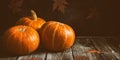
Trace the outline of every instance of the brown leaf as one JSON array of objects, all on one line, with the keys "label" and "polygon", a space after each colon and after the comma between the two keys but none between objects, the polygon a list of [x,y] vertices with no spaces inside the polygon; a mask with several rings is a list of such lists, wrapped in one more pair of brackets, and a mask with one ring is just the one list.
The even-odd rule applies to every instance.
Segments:
[{"label": "brown leaf", "polygon": [[101,52],[97,50],[92,49],[85,52],[90,53],[96,53],[100,54]]},{"label": "brown leaf", "polygon": [[57,7],[58,7],[56,3],[53,3],[53,11],[57,9]]},{"label": "brown leaf", "polygon": [[62,4],[67,4],[69,3],[65,0],[60,0],[64,3]]},{"label": "brown leaf", "polygon": [[62,12],[63,13],[64,13],[66,6],[62,5],[59,7],[58,6],[58,11]]},{"label": "brown leaf", "polygon": [[68,4],[66,0],[53,0],[54,4],[53,2],[53,10],[54,12],[57,8],[57,11],[61,11],[59,12],[64,13],[67,3]]}]

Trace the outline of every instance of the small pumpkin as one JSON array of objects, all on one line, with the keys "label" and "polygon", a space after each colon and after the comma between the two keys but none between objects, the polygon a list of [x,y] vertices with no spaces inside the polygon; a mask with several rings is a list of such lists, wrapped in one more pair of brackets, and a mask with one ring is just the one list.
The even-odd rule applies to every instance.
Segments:
[{"label": "small pumpkin", "polygon": [[24,17],[17,21],[16,24],[19,25],[24,25],[29,26],[37,30],[41,28],[41,27],[46,21],[44,19],[37,17],[36,12],[33,10],[31,10],[31,12],[32,16],[30,17]]},{"label": "small pumpkin", "polygon": [[54,21],[49,21],[47,22],[42,26],[40,31],[39,32],[41,35],[41,44],[43,47],[44,48],[49,51],[55,52],[62,51],[63,51],[69,48],[74,44],[75,38],[75,33],[73,29],[71,29],[73,28],[68,25],[60,22]]},{"label": "small pumpkin", "polygon": [[39,45],[40,41],[40,39],[39,35],[37,31],[31,27],[27,26],[20,25],[16,26],[10,28],[5,32],[4,36],[4,40],[3,43],[4,41],[4,46],[6,49],[6,51],[7,49],[9,53],[10,52],[12,54],[18,55],[22,55],[31,53],[37,49]]}]

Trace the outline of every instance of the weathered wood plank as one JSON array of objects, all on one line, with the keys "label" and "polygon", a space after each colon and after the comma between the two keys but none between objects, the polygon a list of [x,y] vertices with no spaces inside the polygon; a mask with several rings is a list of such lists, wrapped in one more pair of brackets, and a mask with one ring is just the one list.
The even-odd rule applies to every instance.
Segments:
[{"label": "weathered wood plank", "polygon": [[106,38],[107,40],[107,44],[109,45],[107,45],[109,49],[112,49],[113,50],[112,53],[116,58],[120,60],[120,47],[119,46],[120,42],[118,38]]},{"label": "weathered wood plank", "polygon": [[34,53],[27,55],[23,56],[19,56],[17,60],[45,60],[46,56],[46,51],[41,47],[37,49]]},{"label": "weathered wood plank", "polygon": [[34,54],[23,56],[18,57],[18,59],[16,60],[45,60],[46,53],[36,53],[38,54]]},{"label": "weathered wood plank", "polygon": [[88,38],[80,38],[76,40],[75,44],[72,48],[73,52],[74,60],[97,60],[95,54],[90,53],[86,52],[92,49],[93,49],[90,44],[91,44]]},{"label": "weathered wood plank", "polygon": [[67,50],[63,52],[51,53],[49,52],[47,55],[46,60],[73,60],[72,51],[71,49],[67,49]]},{"label": "weathered wood plank", "polygon": [[92,38],[91,41],[93,42],[94,46],[97,50],[101,51],[101,54],[99,55],[101,59],[102,60],[118,60],[113,54],[113,52],[115,52],[112,48],[111,50],[111,46],[109,46],[107,42],[109,42],[105,39],[107,38]]}]

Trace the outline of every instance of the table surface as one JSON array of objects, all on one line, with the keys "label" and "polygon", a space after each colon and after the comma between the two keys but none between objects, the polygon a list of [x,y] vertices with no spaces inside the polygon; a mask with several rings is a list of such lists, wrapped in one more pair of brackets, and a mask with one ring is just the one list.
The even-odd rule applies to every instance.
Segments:
[{"label": "table surface", "polygon": [[11,56],[4,53],[6,51],[1,51],[0,54],[0,60],[120,60],[120,40],[118,38],[114,37],[108,37],[92,36],[80,36],[76,37],[76,40],[74,44],[71,48],[66,50],[62,52],[58,52],[52,53],[54,52],[48,52],[44,51],[41,49],[39,49],[31,54],[22,56]]}]

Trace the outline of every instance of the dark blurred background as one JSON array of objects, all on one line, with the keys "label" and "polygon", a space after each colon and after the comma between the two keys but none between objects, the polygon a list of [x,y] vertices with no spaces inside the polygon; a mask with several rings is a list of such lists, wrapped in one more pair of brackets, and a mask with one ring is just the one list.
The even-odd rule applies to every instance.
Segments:
[{"label": "dark blurred background", "polygon": [[77,36],[120,36],[120,14],[120,7],[119,0],[66,0],[68,4],[66,6],[65,11],[64,13],[60,13],[62,12],[55,10],[56,11],[52,11],[52,8],[53,0],[4,0],[0,2],[0,35],[2,35],[5,31],[5,30],[14,25],[16,21],[20,19],[20,18],[24,16],[28,16],[30,15],[30,11],[31,9],[35,10],[38,16],[46,20],[46,21],[53,20],[59,21],[67,24],[71,26],[72,26],[75,31]]}]

